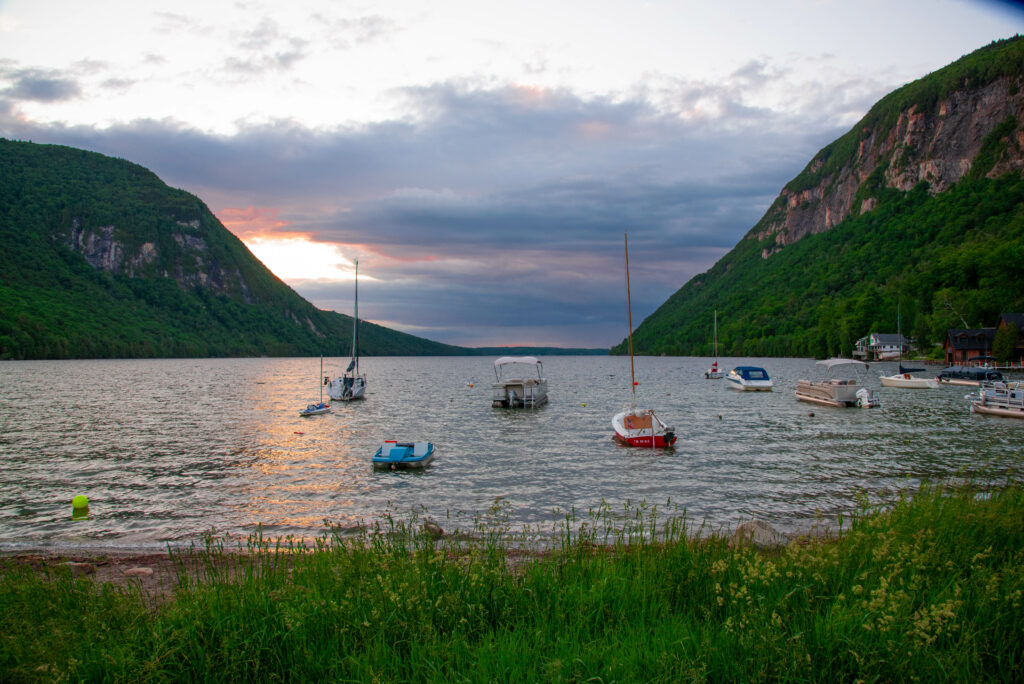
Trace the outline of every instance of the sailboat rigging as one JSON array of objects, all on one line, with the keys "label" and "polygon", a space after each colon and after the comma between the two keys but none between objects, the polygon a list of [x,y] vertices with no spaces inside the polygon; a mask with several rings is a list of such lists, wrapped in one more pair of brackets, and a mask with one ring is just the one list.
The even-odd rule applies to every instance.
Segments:
[{"label": "sailboat rigging", "polygon": [[343,401],[351,401],[365,398],[365,393],[367,384],[365,375],[361,375],[359,371],[358,332],[358,260],[355,260],[355,300],[353,322],[352,357],[343,375],[334,379],[324,377],[324,383],[327,387],[329,396],[334,400]]},{"label": "sailboat rigging", "polygon": [[631,376],[631,401],[629,409],[616,414],[611,421],[616,438],[631,446],[641,446],[653,448],[671,446],[677,440],[673,430],[657,417],[652,409],[636,409],[636,387],[634,353],[632,335],[631,308],[631,299],[628,258],[628,234],[624,234],[626,275],[627,309],[627,318],[629,329],[628,342]]},{"label": "sailboat rigging", "polygon": [[717,308],[714,312],[714,349],[715,359],[710,368],[705,373],[705,377],[708,379],[721,379],[724,374],[719,368],[718,363],[717,321]]},{"label": "sailboat rigging", "polygon": [[[299,415],[304,417],[332,412],[330,404],[325,404],[323,401],[323,384],[320,384],[320,400],[318,404],[309,403],[305,409],[299,411]],[[323,376],[323,358],[321,355],[320,360],[320,375]]]},{"label": "sailboat rigging", "polygon": [[911,373],[924,371],[924,368],[910,368],[902,366],[902,353],[904,341],[901,328],[901,303],[898,299],[897,318],[898,329],[897,342],[899,348],[898,373],[880,378],[882,385],[892,387],[916,388],[918,389],[938,387],[938,379],[928,378],[912,375]]}]

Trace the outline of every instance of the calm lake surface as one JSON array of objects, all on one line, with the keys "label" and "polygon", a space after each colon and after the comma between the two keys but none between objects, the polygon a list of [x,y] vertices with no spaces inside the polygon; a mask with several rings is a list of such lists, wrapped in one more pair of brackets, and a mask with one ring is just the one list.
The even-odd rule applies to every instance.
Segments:
[{"label": "calm lake surface", "polygon": [[[623,357],[544,357],[551,400],[538,410],[491,409],[492,358],[363,358],[369,384],[368,399],[354,404],[335,403],[333,414],[301,419],[296,412],[320,396],[320,359],[257,359],[0,362],[0,550],[91,547],[156,549],[192,543],[208,531],[244,538],[262,525],[264,536],[313,538],[326,532],[324,521],[354,529],[390,515],[433,517],[447,530],[467,529],[497,503],[513,528],[552,527],[572,508],[583,514],[605,502],[616,510],[642,501],[685,511],[690,520],[718,530],[758,517],[785,531],[805,530],[818,518],[834,522],[838,513],[854,511],[861,491],[876,499],[927,481],[970,478],[999,482],[1024,463],[1024,421],[970,414],[966,387],[910,390],[881,387],[877,375],[894,369],[891,363],[872,364],[868,382],[882,400],[881,409],[827,409],[794,400],[797,378],[815,376],[812,359],[722,359],[725,369],[746,364],[765,366],[777,384],[773,393],[740,393],[702,377],[710,359],[637,357],[638,405],[654,407],[680,437],[673,451],[620,447],[612,438],[611,417],[629,402],[629,362]],[[439,456],[425,472],[374,472],[369,458],[384,439],[433,441]],[[91,499],[88,520],[72,520],[70,500],[79,493]],[[338,375],[348,359],[324,359],[324,374]]]}]

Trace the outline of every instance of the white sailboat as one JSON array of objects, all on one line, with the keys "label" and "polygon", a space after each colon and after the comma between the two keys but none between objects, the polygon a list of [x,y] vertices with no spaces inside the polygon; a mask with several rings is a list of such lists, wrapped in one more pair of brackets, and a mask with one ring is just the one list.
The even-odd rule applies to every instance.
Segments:
[{"label": "white sailboat", "polygon": [[353,320],[352,358],[343,375],[333,379],[325,377],[324,382],[327,387],[328,394],[333,400],[342,401],[351,401],[364,399],[367,385],[365,374],[360,374],[359,369],[358,340],[358,261],[355,261],[355,306]]},{"label": "white sailboat", "polygon": [[710,368],[705,373],[705,377],[708,379],[721,379],[724,375],[723,371],[720,370],[718,364],[718,357],[717,326],[717,308],[714,312],[714,347],[715,359]]},{"label": "white sailboat", "polygon": [[899,350],[898,373],[879,377],[883,386],[921,389],[928,388],[936,388],[940,385],[936,378],[927,378],[913,375],[912,373],[924,369],[910,368],[904,368],[902,364],[902,355],[903,339],[901,331],[901,319],[900,304],[898,301],[898,340]]},{"label": "white sailboat", "polygon": [[652,409],[636,409],[636,386],[632,336],[631,309],[628,262],[628,236],[624,235],[625,239],[627,299],[629,334],[628,338],[629,342],[632,399],[629,408],[615,415],[612,420],[612,425],[616,438],[628,445],[654,448],[672,446],[677,439],[672,427],[668,426],[657,417]]}]

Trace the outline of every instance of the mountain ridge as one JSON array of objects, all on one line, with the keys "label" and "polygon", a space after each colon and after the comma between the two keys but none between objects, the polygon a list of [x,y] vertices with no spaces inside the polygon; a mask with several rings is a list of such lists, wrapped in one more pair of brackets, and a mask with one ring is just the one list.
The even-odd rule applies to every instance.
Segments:
[{"label": "mountain ridge", "polygon": [[[783,189],[758,223],[709,270],[692,278],[633,331],[634,348],[641,354],[709,355],[712,311],[719,310],[719,339],[731,355],[820,356],[851,353],[854,340],[870,332],[895,332],[897,301],[903,300],[904,330],[912,330],[924,346],[935,344],[962,314],[973,322],[993,324],[1000,312],[1024,309],[1023,288],[997,284],[1024,282],[1024,271],[1013,264],[1024,264],[1024,187],[1020,184],[1024,153],[1024,40],[1020,36],[991,44],[882,98],[850,131],[822,149]],[[626,353],[625,339],[611,353]]]},{"label": "mountain ridge", "polygon": [[[351,349],[352,318],[316,308],[270,272],[210,211],[199,198],[163,183],[152,171],[131,162],[73,148],[0,139],[0,359],[231,356],[345,356]],[[370,355],[448,355],[468,353],[465,348],[447,345],[360,321],[360,353]]]}]

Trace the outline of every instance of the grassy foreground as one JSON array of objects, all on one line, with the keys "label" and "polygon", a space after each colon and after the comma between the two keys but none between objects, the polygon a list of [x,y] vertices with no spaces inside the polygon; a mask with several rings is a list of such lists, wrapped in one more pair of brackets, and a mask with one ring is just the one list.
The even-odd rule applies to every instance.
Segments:
[{"label": "grassy foreground", "polygon": [[415,524],[394,524],[389,532],[342,543],[328,533],[312,551],[251,540],[248,555],[228,554],[216,542],[179,558],[185,573],[171,596],[155,607],[136,591],[97,583],[62,572],[40,573],[8,564],[0,570],[0,681],[326,680],[331,681],[569,681],[838,680],[1024,681],[1024,488],[1011,483],[989,497],[964,489],[927,488],[883,511],[863,511],[836,540],[803,542],[769,553],[730,547],[725,538],[691,539],[681,517],[659,520],[651,508],[619,521],[610,540],[607,518],[564,536],[559,548],[540,554],[509,550],[505,533],[494,529],[471,543],[406,534]]}]

